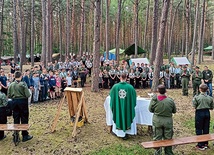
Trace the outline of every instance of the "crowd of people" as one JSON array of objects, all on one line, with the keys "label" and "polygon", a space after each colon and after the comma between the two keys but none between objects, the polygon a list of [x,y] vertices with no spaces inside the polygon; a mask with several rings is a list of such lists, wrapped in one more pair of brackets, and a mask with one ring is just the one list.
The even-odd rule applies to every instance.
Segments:
[{"label": "crowd of people", "polygon": [[[23,73],[23,80],[27,85],[33,97],[29,99],[29,103],[32,102],[36,103],[44,101],[48,99],[55,99],[60,98],[61,94],[67,86],[70,87],[84,87],[86,82],[86,77],[91,75],[93,64],[93,57],[90,55],[83,55],[81,58],[77,59],[74,56],[70,59],[66,59],[65,62],[58,62],[56,59],[54,63],[50,62],[45,68],[42,62],[38,65],[36,65],[30,69],[25,70]],[[113,85],[120,82],[120,77],[123,73],[127,75],[127,80],[134,88],[139,89],[151,88],[153,81],[153,75],[154,67],[148,64],[140,63],[135,64],[133,61],[130,65],[129,62],[124,60],[119,64],[114,60],[103,59],[105,58],[101,56],[100,61],[99,86],[102,89],[111,89]],[[184,96],[188,95],[188,91],[189,81],[192,80],[193,92],[193,96],[199,93],[199,85],[203,82],[207,84],[210,96],[212,96],[212,81],[213,75],[211,69],[210,71],[206,65],[203,71],[200,71],[199,67],[196,66],[191,68],[187,65],[183,65],[183,68],[181,65],[175,66],[172,62],[168,65],[162,65],[160,69],[159,84],[164,84],[167,89],[176,88],[182,88],[182,92]],[[1,89],[3,93],[7,94],[7,89],[10,84],[14,79],[14,72],[19,69],[18,65],[12,61],[10,65],[10,73],[5,74],[3,69],[1,69],[0,83]]]}]

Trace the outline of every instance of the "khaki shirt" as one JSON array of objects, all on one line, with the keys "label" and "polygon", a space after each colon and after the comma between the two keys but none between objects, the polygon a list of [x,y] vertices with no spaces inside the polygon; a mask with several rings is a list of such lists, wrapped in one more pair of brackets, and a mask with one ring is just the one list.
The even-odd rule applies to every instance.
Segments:
[{"label": "khaki shirt", "polygon": [[26,83],[25,82],[21,82],[15,81],[13,82],[12,82],[8,89],[8,98],[15,99],[22,99],[30,97],[30,95],[31,95],[29,91]]}]

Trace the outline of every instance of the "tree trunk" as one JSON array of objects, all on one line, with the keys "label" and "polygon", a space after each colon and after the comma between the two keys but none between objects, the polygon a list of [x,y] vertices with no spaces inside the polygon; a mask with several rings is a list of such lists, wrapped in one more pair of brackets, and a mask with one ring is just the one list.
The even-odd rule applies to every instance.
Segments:
[{"label": "tree trunk", "polygon": [[144,31],[144,35],[143,40],[144,38],[143,43],[143,48],[146,49],[146,43],[147,37],[147,33],[148,29],[147,31],[148,27],[148,22],[149,14],[150,0],[148,0],[146,14],[146,18]]},{"label": "tree trunk", "polygon": [[202,43],[203,39],[204,27],[204,23],[205,9],[205,0],[203,0],[202,10],[201,15],[200,29],[199,32],[200,30],[199,34],[200,32],[199,41],[198,56],[197,63],[200,64],[201,64],[202,60],[201,54],[202,56],[203,51],[202,46],[203,48],[203,41]]},{"label": "tree trunk", "polygon": [[24,27],[24,19],[23,10],[21,2],[21,0],[17,1],[19,2],[18,7],[19,5],[19,10],[18,8],[20,23],[19,21],[20,25],[19,24],[20,32],[20,68],[22,72],[22,68],[24,64],[26,57],[25,53],[24,55],[25,51],[24,52],[25,48],[25,44],[24,41],[25,43],[24,32],[25,34]]},{"label": "tree trunk", "polygon": [[49,62],[52,62],[53,46],[53,16],[52,5],[50,5],[50,37],[49,44],[50,48],[49,46],[50,50],[49,57],[48,58]]},{"label": "tree trunk", "polygon": [[105,22],[106,28],[106,35],[105,33],[106,41],[106,59],[108,59],[109,53],[109,14],[110,0],[106,0],[106,24]]},{"label": "tree trunk", "polygon": [[18,42],[17,25],[17,20],[18,22],[17,17],[17,8],[16,10],[17,6],[17,0],[13,0],[13,42],[14,56],[14,62],[17,63],[18,61],[18,55],[19,51]]},{"label": "tree trunk", "polygon": [[193,38],[192,46],[191,53],[191,65],[196,65],[194,64],[195,54],[196,49],[195,46],[196,46],[197,34],[198,21],[199,9],[200,4],[200,0],[197,0],[196,8],[195,13],[194,29]]},{"label": "tree trunk", "polygon": [[71,21],[70,17],[71,19],[70,14],[70,0],[67,0],[66,13],[66,33],[65,31],[66,37],[66,52],[65,57],[67,58],[69,56],[69,52],[70,40],[70,19]]},{"label": "tree trunk", "polygon": [[41,60],[46,67],[46,0],[41,0],[42,8],[42,51]]},{"label": "tree trunk", "polygon": [[82,56],[83,55],[83,51],[84,39],[84,32],[85,18],[85,8],[84,10],[85,4],[85,0],[81,0],[81,24],[80,28],[81,26],[80,37],[80,42],[79,55]]},{"label": "tree trunk", "polygon": [[3,38],[4,40],[3,33],[3,20],[4,14],[3,16],[4,10],[4,0],[1,0],[0,3],[0,66],[1,68],[2,59],[1,58],[3,50]]},{"label": "tree trunk", "polygon": [[185,55],[188,59],[189,45],[189,26],[190,28],[189,21],[190,23],[189,18],[189,0],[185,0],[186,8],[186,17],[185,15],[186,23],[186,32],[185,30],[186,39],[184,40],[186,40]]},{"label": "tree trunk", "polygon": [[100,0],[95,0],[95,4],[94,21],[94,40],[93,59],[94,57],[93,62],[93,67],[92,82],[91,91],[96,92],[100,91],[99,90],[99,80],[98,82],[99,76],[99,68],[100,62],[99,64],[100,60],[99,62],[100,54],[100,21],[101,7],[100,9],[101,5]]},{"label": "tree trunk", "polygon": [[212,30],[213,28],[212,33],[212,60],[214,60],[214,18],[213,16],[213,19]]},{"label": "tree trunk", "polygon": [[158,10],[159,0],[155,0],[154,2],[153,13],[153,17],[152,30],[152,34],[151,47],[150,60],[150,64],[153,65],[156,54],[157,43],[157,39],[158,23]]},{"label": "tree trunk", "polygon": [[182,1],[182,0],[178,3],[178,4],[176,8],[173,16],[171,20],[172,24],[171,24],[170,28],[169,32],[170,31],[169,35],[169,39],[168,42],[169,40],[168,45],[168,60],[170,61],[171,54],[172,48],[172,40],[174,29],[176,15],[179,7]]},{"label": "tree trunk", "polygon": [[31,6],[32,4],[31,9],[31,54],[30,52],[31,58],[31,66],[34,66],[34,42],[35,44],[34,37],[35,37],[34,34],[34,10],[35,0],[32,0],[32,2]]},{"label": "tree trunk", "polygon": [[137,58],[138,50],[138,12],[139,0],[135,0],[135,58]]},{"label": "tree trunk", "polygon": [[71,30],[72,28],[71,32],[72,30],[71,41],[71,51],[73,55],[74,51],[74,42],[75,28],[75,5],[76,1],[74,0],[73,0],[72,9],[72,15],[71,28],[72,26]]},{"label": "tree trunk", "polygon": [[62,0],[59,0],[58,3],[58,15],[59,29],[59,45],[60,57],[60,61],[62,61],[62,53],[63,55],[62,50],[62,19],[61,10],[61,6],[60,1]]},{"label": "tree trunk", "polygon": [[119,64],[119,54],[120,40],[120,31],[121,17],[121,8],[122,0],[118,0],[118,6],[117,19],[116,34],[116,50],[117,64]]},{"label": "tree trunk", "polygon": [[49,61],[50,49],[50,0],[47,0],[46,5],[46,65],[45,65],[46,67]]},{"label": "tree trunk", "polygon": [[161,63],[163,59],[163,47],[165,32],[167,20],[167,17],[169,8],[170,0],[164,0],[164,1],[161,18],[160,28],[159,33],[159,37],[158,42],[156,55],[154,69],[154,75],[152,87],[152,91],[156,92],[159,82],[159,80],[160,68],[162,64]]}]

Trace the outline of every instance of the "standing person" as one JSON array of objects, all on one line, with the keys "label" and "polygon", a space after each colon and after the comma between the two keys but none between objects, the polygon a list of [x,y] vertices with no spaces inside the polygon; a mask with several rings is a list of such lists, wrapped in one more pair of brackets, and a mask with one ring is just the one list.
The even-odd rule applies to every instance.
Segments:
[{"label": "standing person", "polygon": [[150,69],[149,75],[148,75],[150,83],[150,88],[152,88],[153,76],[154,72],[153,74],[153,69]]},{"label": "standing person", "polygon": [[175,71],[175,76],[176,84],[176,88],[180,88],[181,86],[181,79],[180,81],[181,75],[180,77],[181,70],[181,66],[177,65],[179,66],[176,66]]},{"label": "standing person", "polygon": [[[166,96],[166,89],[164,85],[159,85],[158,88],[158,95],[155,95],[153,96],[149,106],[149,111],[153,113],[154,113],[153,118],[153,123],[152,121],[153,126],[153,130],[154,134],[153,139],[155,140],[172,139],[173,133],[173,123],[172,114],[175,113],[176,113],[176,106],[173,100],[173,99],[170,98]],[[173,155],[172,148],[172,146],[171,146],[163,148],[166,155]],[[161,155],[162,153],[162,152],[161,148],[157,148],[155,154],[156,155]]]},{"label": "standing person", "polygon": [[[147,73],[145,72],[145,68],[143,68],[143,72],[141,74],[142,86],[145,90],[146,87],[147,75]],[[143,64],[143,63],[142,62],[142,64]]]},{"label": "standing person", "polygon": [[44,67],[42,70],[42,74],[40,76],[40,81],[42,93],[42,99],[43,101],[47,100],[48,96],[48,76],[47,71]]},{"label": "standing person", "polygon": [[176,76],[175,72],[175,68],[173,63],[172,62],[169,69],[170,79],[170,88],[175,88],[175,76]]},{"label": "standing person", "polygon": [[32,79],[33,79],[34,86],[33,97],[33,101],[34,103],[38,103],[39,95],[40,85],[40,81],[39,74],[38,74],[34,72],[33,75]]},{"label": "standing person", "polygon": [[33,82],[31,77],[30,79],[30,71],[28,68],[25,72],[25,74],[23,78],[22,77],[22,81],[26,83],[29,91],[31,95],[30,96],[28,99],[28,104],[31,104],[32,93],[33,91]]},{"label": "standing person", "polygon": [[166,89],[170,89],[170,74],[168,69],[166,69],[164,74],[164,78],[165,82],[164,81],[166,88]]},{"label": "standing person", "polygon": [[135,76],[134,69],[131,69],[130,73],[129,74],[130,84],[134,87]]},{"label": "standing person", "polygon": [[118,137],[122,137],[124,139],[128,139],[127,134],[132,134],[132,135],[136,134],[136,123],[134,118],[135,118],[136,95],[136,92],[133,86],[132,86],[126,82],[126,78],[127,78],[126,74],[122,74],[120,78],[121,82],[117,84],[114,85],[110,92],[110,98],[111,96],[110,102],[110,106],[112,111],[113,117],[113,125],[112,130]]},{"label": "standing person", "polygon": [[137,66],[135,73],[135,81],[136,79],[135,84],[135,88],[138,88],[136,89],[140,88],[140,84],[141,74],[139,70],[138,71],[139,68]]},{"label": "standing person", "polygon": [[[200,95],[195,96],[193,99],[193,107],[196,109],[195,114],[195,127],[196,135],[209,134],[210,120],[210,111],[208,110],[213,110],[214,107],[213,98],[207,95],[206,93],[208,89],[208,86],[205,84],[201,84],[199,88],[200,90]],[[204,142],[199,142],[196,146],[196,148],[200,150],[206,150],[204,149],[208,148],[208,141]]]},{"label": "standing person", "polygon": [[8,87],[7,84],[7,77],[6,77],[3,69],[1,69],[0,81],[1,85],[1,92],[5,94],[6,96],[7,94]]},{"label": "standing person", "polygon": [[9,73],[14,74],[16,70],[16,65],[13,59],[10,64],[10,66],[11,72]]},{"label": "standing person", "polygon": [[[7,104],[8,104],[6,95],[4,93],[0,92],[0,124],[6,124],[7,122],[6,108]],[[5,136],[4,131],[0,131],[0,141],[6,138],[6,134]]]},{"label": "standing person", "polygon": [[68,73],[66,78],[67,86],[67,87],[71,87],[72,83],[72,77],[70,73]]},{"label": "standing person", "polygon": [[[13,114],[14,124],[20,124],[21,121],[21,124],[28,124],[29,119],[29,115],[28,98],[30,97],[30,93],[26,84],[26,83],[21,81],[22,77],[22,73],[18,71],[16,72],[15,73],[15,81],[11,83],[8,89],[8,98],[12,99],[11,109],[13,110]],[[24,142],[32,139],[34,137],[30,135],[29,135],[28,131],[22,131],[22,135],[23,137],[22,141]],[[19,133],[15,132],[14,135]]]},{"label": "standing person", "polygon": [[203,77],[203,75],[201,71],[200,72],[198,65],[197,67],[196,65],[195,70],[192,75],[192,79],[193,89],[193,98],[196,94],[197,96],[200,92],[199,91],[199,87],[201,83],[201,81]]},{"label": "standing person", "polygon": [[103,81],[104,81],[103,85],[104,89],[108,89],[109,87],[109,73],[107,72],[108,71],[104,69],[103,74]]},{"label": "standing person", "polygon": [[115,80],[116,74],[114,66],[112,64],[111,69],[109,72],[109,76],[110,86],[110,90],[112,88],[115,83]]},{"label": "standing person", "polygon": [[89,76],[90,78],[91,76],[91,71],[93,66],[92,63],[89,58],[87,58],[85,64],[87,68]]},{"label": "standing person", "polygon": [[60,98],[61,88],[61,79],[58,72],[56,74],[56,78],[55,76],[56,80],[56,86],[55,91],[57,99],[58,98]]},{"label": "standing person", "polygon": [[87,69],[86,69],[84,64],[82,64],[82,65],[79,69],[79,74],[81,81],[81,87],[85,87],[84,86],[86,79],[86,73]]},{"label": "standing person", "polygon": [[99,82],[99,88],[102,89],[103,87],[103,73],[101,69],[100,68],[99,76],[99,80],[98,78]]},{"label": "standing person", "polygon": [[183,69],[180,74],[181,76],[182,91],[182,95],[184,96],[188,96],[188,87],[190,74],[189,71],[188,71],[186,66],[183,66]]},{"label": "standing person", "polygon": [[203,79],[205,84],[207,84],[209,92],[208,93],[209,96],[212,96],[212,84],[213,74],[211,70],[210,71],[206,65],[204,68],[204,71],[202,72],[203,74]]},{"label": "standing person", "polygon": [[74,67],[74,69],[72,73],[72,78],[75,88],[77,88],[77,84],[78,76],[78,72],[76,67]]},{"label": "standing person", "polygon": [[56,82],[56,78],[54,76],[52,71],[49,71],[49,86],[50,96],[53,101],[55,98],[55,92]]}]

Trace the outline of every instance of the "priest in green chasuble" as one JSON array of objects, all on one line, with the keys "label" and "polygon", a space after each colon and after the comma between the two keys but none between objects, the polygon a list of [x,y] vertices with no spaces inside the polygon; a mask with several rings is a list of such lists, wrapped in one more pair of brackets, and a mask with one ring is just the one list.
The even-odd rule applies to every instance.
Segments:
[{"label": "priest in green chasuble", "polygon": [[120,78],[120,83],[114,85],[111,90],[110,93],[110,106],[112,111],[113,119],[114,125],[113,123],[112,132],[115,133],[118,137],[122,137],[125,139],[127,138],[127,134],[135,135],[137,130],[136,127],[135,115],[136,97],[136,92],[133,86],[127,83],[126,80],[127,76],[126,74],[122,74]]}]

